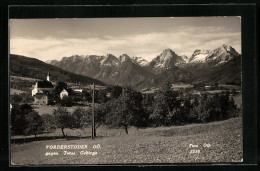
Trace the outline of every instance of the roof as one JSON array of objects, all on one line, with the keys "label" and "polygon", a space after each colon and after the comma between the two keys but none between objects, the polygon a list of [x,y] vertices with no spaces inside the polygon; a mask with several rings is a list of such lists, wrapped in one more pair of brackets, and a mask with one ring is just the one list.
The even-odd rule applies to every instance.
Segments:
[{"label": "roof", "polygon": [[54,96],[47,91],[42,91],[37,93],[32,97],[42,98],[40,97],[47,96],[48,98],[52,98]]},{"label": "roof", "polygon": [[69,92],[65,89],[64,89],[59,93],[66,92],[68,93]]},{"label": "roof", "polygon": [[34,97],[39,98],[41,98],[45,96],[49,96],[47,94],[43,93],[36,93],[34,96]]},{"label": "roof", "polygon": [[38,85],[38,88],[53,88],[54,87],[51,82],[50,82],[46,80],[42,81],[37,81]]}]

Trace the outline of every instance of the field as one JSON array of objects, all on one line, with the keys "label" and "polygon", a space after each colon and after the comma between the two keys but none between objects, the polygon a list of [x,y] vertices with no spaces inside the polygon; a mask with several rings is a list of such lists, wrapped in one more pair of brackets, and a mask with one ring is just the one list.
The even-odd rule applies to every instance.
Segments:
[{"label": "field", "polygon": [[172,84],[172,88],[174,89],[185,88],[190,88],[194,86],[190,84],[180,83],[178,84]]},{"label": "field", "polygon": [[[48,114],[52,114],[54,109],[57,109],[57,106],[47,106],[35,105],[31,105],[34,109],[36,111],[40,114],[38,115]],[[79,107],[82,108],[86,109],[90,107],[89,106],[85,106],[86,105],[82,106],[78,106],[66,107],[69,112],[73,112],[75,109]]]},{"label": "field", "polygon": [[232,90],[234,88],[236,90],[241,90],[241,87],[239,86],[233,85],[221,84],[218,86],[224,87],[222,88],[226,88]]},{"label": "field", "polygon": [[[243,145],[242,130],[242,118],[238,117],[223,121],[204,124],[194,124],[178,126],[138,129],[131,127],[128,135],[124,133],[124,129],[112,129],[98,128],[97,133],[98,137],[92,141],[90,137],[90,129],[84,130],[64,130],[69,135],[81,135],[81,138],[72,138],[67,140],[59,138],[52,140],[45,140],[21,143],[11,144],[11,161],[13,165],[20,165],[59,164],[116,164],[120,163],[124,164],[139,163],[184,163],[219,162],[241,162],[243,154],[242,149]],[[82,150],[76,149],[66,150],[46,149],[46,145],[88,145],[87,149]],[[61,131],[59,130],[51,135],[48,134],[40,136],[48,136],[61,135]],[[46,156],[47,151],[59,155]],[[65,151],[70,151],[72,155],[64,155]],[[80,151],[83,151],[81,156]]]},{"label": "field", "polygon": [[15,76],[10,76],[11,81],[13,79],[24,80],[31,81],[35,81],[35,82],[40,79],[31,78],[27,77]]},{"label": "field", "polygon": [[208,91],[204,91],[209,93],[212,94],[219,94],[227,91],[225,90],[212,90]]},{"label": "field", "polygon": [[27,92],[25,91],[18,90],[16,89],[10,88],[10,95],[18,94],[25,93]]}]

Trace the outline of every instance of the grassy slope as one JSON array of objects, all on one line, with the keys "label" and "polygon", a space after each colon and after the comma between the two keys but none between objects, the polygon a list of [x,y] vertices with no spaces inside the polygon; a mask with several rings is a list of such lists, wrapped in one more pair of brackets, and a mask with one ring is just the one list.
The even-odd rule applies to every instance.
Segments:
[{"label": "grassy slope", "polygon": [[[180,163],[213,162],[237,162],[242,160],[242,118],[233,118],[228,120],[204,124],[194,124],[183,126],[179,126],[155,128],[139,129],[131,128],[128,135],[124,134],[123,130],[110,129],[112,130],[98,129],[96,133],[100,136],[93,140],[89,138],[67,141],[62,139],[42,141],[37,141],[29,143],[11,145],[11,156],[13,164],[98,164],[121,163]],[[78,154],[80,150],[69,150],[78,153],[74,156],[64,156],[62,150],[46,150],[44,145],[60,145],[62,144],[69,144],[76,145],[81,144],[88,145],[87,151],[96,151],[98,154],[94,156],[82,156]],[[59,156],[44,156],[45,152],[59,152]],[[199,149],[201,154],[190,154],[190,149]],[[100,144],[101,148],[96,150],[91,148],[95,144]],[[198,148],[189,148],[189,144],[194,144],[198,145]],[[204,143],[211,144],[211,147],[207,148],[202,147]],[[90,135],[90,131],[84,133],[89,135]],[[77,134],[74,132],[69,132],[69,134]]]}]

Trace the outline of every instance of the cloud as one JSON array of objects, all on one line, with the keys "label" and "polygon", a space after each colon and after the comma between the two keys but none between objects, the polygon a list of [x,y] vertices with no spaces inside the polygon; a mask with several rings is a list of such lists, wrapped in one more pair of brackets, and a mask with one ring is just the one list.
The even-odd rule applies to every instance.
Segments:
[{"label": "cloud", "polygon": [[43,61],[54,59],[60,59],[65,56],[78,55],[105,55],[109,53],[119,56],[124,53],[128,54],[130,56],[141,56],[149,61],[161,53],[164,49],[169,48],[173,49],[177,54],[185,54],[188,56],[196,49],[213,49],[225,44],[229,44],[235,48],[240,54],[241,50],[241,32],[234,32],[231,30],[227,30],[221,27],[179,27],[169,29],[163,32],[148,32],[144,34],[132,34],[120,36],[118,35],[106,35],[104,36],[92,35],[88,37],[80,38],[75,38],[47,37],[40,39],[29,37],[12,37],[10,40],[10,52],[14,54],[18,54],[37,58]]}]

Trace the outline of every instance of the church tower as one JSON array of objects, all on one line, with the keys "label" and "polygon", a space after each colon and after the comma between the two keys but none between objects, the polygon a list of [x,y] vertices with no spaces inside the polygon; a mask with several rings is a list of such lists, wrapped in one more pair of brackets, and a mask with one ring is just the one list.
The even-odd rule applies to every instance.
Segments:
[{"label": "church tower", "polygon": [[47,77],[47,81],[50,81],[50,73],[48,71]]}]

